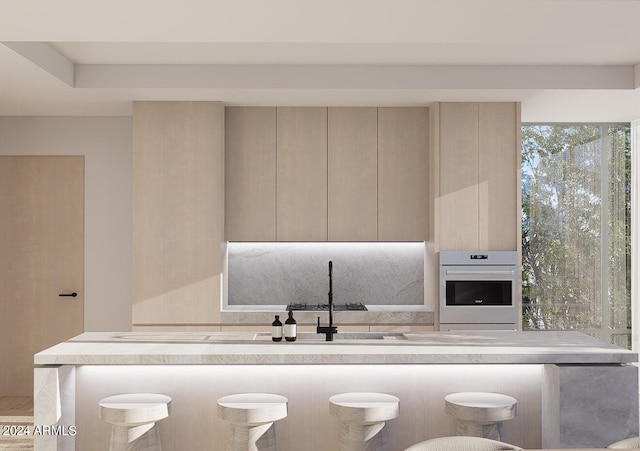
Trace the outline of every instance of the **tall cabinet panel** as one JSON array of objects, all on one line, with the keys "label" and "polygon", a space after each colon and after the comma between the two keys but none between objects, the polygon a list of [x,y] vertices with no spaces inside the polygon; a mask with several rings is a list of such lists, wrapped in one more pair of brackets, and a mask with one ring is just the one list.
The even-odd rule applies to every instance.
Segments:
[{"label": "tall cabinet panel", "polygon": [[520,237],[520,191],[520,103],[506,102],[502,103],[444,103],[432,105],[432,121],[439,127],[432,143],[434,151],[432,158],[436,163],[434,178],[435,228],[436,250],[518,250]]},{"label": "tall cabinet panel", "polygon": [[329,108],[328,113],[328,240],[333,241],[377,241],[377,108]]},{"label": "tall cabinet panel", "polygon": [[520,176],[520,150],[518,133],[519,127],[519,105],[515,103],[480,103],[479,108],[479,206],[479,249],[512,250],[517,249],[518,239],[519,196]]},{"label": "tall cabinet panel", "polygon": [[276,241],[276,109],[272,107],[227,107],[225,112],[225,236],[227,241]]},{"label": "tall cabinet panel", "polygon": [[436,219],[439,223],[437,228],[440,232],[440,249],[445,250],[478,250],[478,232],[479,191],[478,184],[479,151],[478,142],[478,103],[442,103],[440,107],[440,118],[439,187],[438,214]]},{"label": "tall cabinet panel", "polygon": [[277,112],[277,142],[276,237],[278,241],[327,241],[327,108],[314,108],[278,107]]},{"label": "tall cabinet panel", "polygon": [[219,310],[222,281],[222,255],[224,235],[224,110],[219,102],[134,102],[133,121],[133,303],[132,314],[134,325],[155,324],[190,324],[219,322]]},{"label": "tall cabinet panel", "polygon": [[378,240],[383,241],[423,241],[427,239],[428,226],[427,222],[428,174],[428,129],[429,119],[428,108],[378,108]]}]

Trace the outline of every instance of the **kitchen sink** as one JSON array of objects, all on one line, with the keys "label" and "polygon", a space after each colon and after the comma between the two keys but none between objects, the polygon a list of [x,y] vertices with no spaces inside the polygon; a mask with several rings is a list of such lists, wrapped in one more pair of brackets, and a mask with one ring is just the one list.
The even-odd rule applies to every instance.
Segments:
[{"label": "kitchen sink", "polygon": [[[334,341],[350,341],[352,340],[363,341],[376,340],[374,341],[385,340],[404,340],[405,338],[403,333],[391,332],[348,332],[340,333],[334,334]],[[326,341],[326,335],[313,332],[302,332],[297,334],[297,341],[305,341],[322,342]],[[269,333],[260,333],[256,335],[256,340],[272,339]]]},{"label": "kitchen sink", "polygon": [[[116,342],[151,343],[199,343],[203,344],[210,343],[243,343],[272,341],[270,332],[249,333],[245,332],[211,333],[174,332],[144,333],[128,332],[130,333],[117,333],[112,335],[109,340]],[[334,341],[349,342],[373,342],[403,340],[407,339],[403,333],[391,332],[346,332],[334,334]],[[297,334],[297,342],[309,342],[318,343],[326,341],[326,335],[313,332],[302,332]],[[82,341],[102,341],[105,339],[99,337],[94,340],[83,336]],[[283,339],[282,343],[287,342]]]}]

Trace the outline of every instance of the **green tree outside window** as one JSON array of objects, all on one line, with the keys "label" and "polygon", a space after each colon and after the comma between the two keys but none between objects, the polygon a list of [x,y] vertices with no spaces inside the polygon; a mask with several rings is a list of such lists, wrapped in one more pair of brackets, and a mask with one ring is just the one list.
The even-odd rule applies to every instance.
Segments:
[{"label": "green tree outside window", "polygon": [[578,330],[624,347],[631,348],[630,245],[630,126],[602,124],[527,124],[522,126],[522,188],[523,330]]}]

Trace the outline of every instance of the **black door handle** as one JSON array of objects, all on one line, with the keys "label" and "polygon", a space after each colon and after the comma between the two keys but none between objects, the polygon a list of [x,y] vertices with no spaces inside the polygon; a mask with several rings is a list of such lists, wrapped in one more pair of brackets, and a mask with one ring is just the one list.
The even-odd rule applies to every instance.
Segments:
[{"label": "black door handle", "polygon": [[73,292],[69,294],[59,294],[59,297],[77,297],[77,293],[75,292]]}]

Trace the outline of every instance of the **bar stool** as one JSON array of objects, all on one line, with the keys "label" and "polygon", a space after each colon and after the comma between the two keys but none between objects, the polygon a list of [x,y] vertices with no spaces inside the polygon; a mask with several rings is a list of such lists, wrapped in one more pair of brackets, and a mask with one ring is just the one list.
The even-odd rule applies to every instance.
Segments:
[{"label": "bar stool", "polygon": [[480,392],[462,392],[450,394],[445,397],[445,412],[457,419],[457,435],[481,437],[499,441],[503,441],[503,422],[516,417],[517,399],[503,394]]},{"label": "bar stool", "polygon": [[460,436],[454,437],[444,437],[436,438],[424,441],[405,449],[405,451],[458,451],[463,450],[486,451],[521,450],[522,448],[506,443],[480,437]]},{"label": "bar stool", "polygon": [[640,437],[633,437],[618,441],[607,446],[608,449],[640,449]]},{"label": "bar stool", "polygon": [[158,427],[154,427],[156,422],[169,416],[171,397],[161,394],[139,393],[110,396],[99,401],[99,418],[112,425],[109,451],[161,451],[161,445]]},{"label": "bar stool", "polygon": [[386,426],[386,422],[399,416],[399,398],[388,394],[364,392],[353,392],[334,395],[330,397],[330,414],[342,421],[339,445],[341,451],[385,451],[389,449]]},{"label": "bar stool", "polygon": [[229,451],[276,451],[277,447],[273,422],[285,418],[287,414],[287,407],[288,399],[282,395],[262,393],[241,393],[222,397],[217,400],[219,417],[231,423],[228,448]]}]

